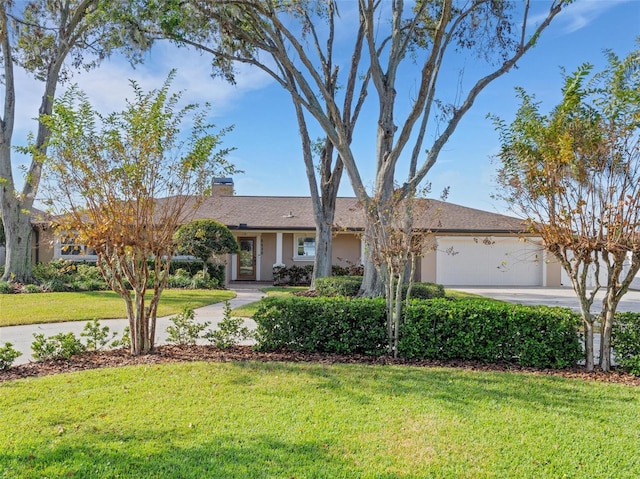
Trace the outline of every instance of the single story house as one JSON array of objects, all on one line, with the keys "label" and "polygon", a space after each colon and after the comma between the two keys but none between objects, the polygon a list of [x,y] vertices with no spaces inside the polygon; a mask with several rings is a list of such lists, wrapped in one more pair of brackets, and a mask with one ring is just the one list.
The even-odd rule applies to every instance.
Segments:
[{"label": "single story house", "polygon": [[[432,238],[417,266],[416,279],[451,286],[561,286],[561,267],[547,255],[539,239],[525,234],[520,219],[435,200],[418,201],[415,210],[415,228]],[[315,227],[312,203],[310,197],[262,196],[240,196],[233,194],[233,180],[225,178],[215,180],[212,195],[198,206],[194,219],[214,219],[229,227],[240,243],[240,253],[229,256],[227,266],[227,281],[272,281],[274,265],[312,265],[315,253]],[[333,243],[333,264],[344,266],[362,263],[365,247],[362,237],[365,222],[357,199],[352,197],[337,198]],[[42,221],[34,238],[34,258],[41,262],[56,259],[88,260],[95,259],[82,245],[64,244],[55,238]]]}]

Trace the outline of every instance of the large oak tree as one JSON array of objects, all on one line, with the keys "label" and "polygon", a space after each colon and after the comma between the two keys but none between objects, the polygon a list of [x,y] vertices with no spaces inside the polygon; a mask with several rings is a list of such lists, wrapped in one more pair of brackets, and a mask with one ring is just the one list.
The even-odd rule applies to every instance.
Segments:
[{"label": "large oak tree", "polygon": [[[540,35],[570,0],[549,0],[539,23],[531,25],[530,1],[512,2],[489,0],[458,1],[454,0],[406,2],[399,0],[390,1],[360,0],[356,3],[330,1],[189,0],[182,2],[159,2],[162,6],[156,16],[161,30],[179,42],[196,46],[212,53],[214,67],[232,79],[234,62],[248,63],[266,71],[289,92],[298,111],[303,110],[323,132],[335,151],[340,165],[346,172],[367,217],[366,241],[370,245],[377,241],[388,242],[378,234],[391,230],[391,214],[401,207],[403,199],[412,197],[436,161],[442,149],[480,93],[491,82],[511,69],[535,44]],[[459,88],[449,100],[440,93],[451,77],[442,75],[442,67],[461,57],[473,57],[482,63],[481,73],[473,74],[467,89]],[[357,105],[353,100],[367,94],[369,81],[376,93],[367,97],[374,103],[375,123],[371,131],[356,131]],[[371,253],[381,248],[368,247],[369,259],[365,266],[364,295],[375,295],[383,289]],[[351,146],[354,134],[367,135],[375,149],[374,157],[359,158]],[[374,185],[368,189],[361,173],[373,163],[375,174]],[[322,213],[321,194],[314,198],[317,227],[327,220]],[[307,166],[307,175],[314,194],[315,172]],[[334,62],[333,53],[340,47],[342,60]],[[398,171],[403,159],[409,167],[403,175]],[[345,19],[339,15],[339,8],[348,11]],[[411,218],[408,214],[406,227],[411,228]],[[462,67],[460,75],[467,74]]]}]

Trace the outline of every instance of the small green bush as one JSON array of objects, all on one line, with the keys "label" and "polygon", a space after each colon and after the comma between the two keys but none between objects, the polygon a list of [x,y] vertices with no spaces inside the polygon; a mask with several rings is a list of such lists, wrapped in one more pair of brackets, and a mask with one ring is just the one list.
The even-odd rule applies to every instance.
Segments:
[{"label": "small green bush", "polygon": [[65,284],[63,280],[58,278],[52,278],[54,279],[49,279],[42,282],[41,287],[44,292],[65,292],[71,289],[69,285]]},{"label": "small green bush", "polygon": [[195,313],[193,308],[185,307],[182,312],[172,317],[170,320],[172,324],[168,326],[166,330],[168,334],[167,342],[180,345],[195,345],[201,334],[210,323],[209,322],[201,323],[197,323],[195,320]]},{"label": "small green bush", "polygon": [[283,266],[273,266],[273,284],[276,285],[303,286],[310,285],[313,272],[313,265],[305,265],[303,266],[293,265],[289,267]]},{"label": "small green bush", "polygon": [[111,343],[111,347],[116,348],[125,348],[130,349],[131,345],[131,340],[130,329],[128,325],[124,329],[122,335],[120,339],[116,339]]},{"label": "small green bush", "polygon": [[0,294],[9,294],[13,293],[13,289],[12,287],[8,282],[4,281],[0,281]]},{"label": "small green bush", "polygon": [[421,359],[451,359],[478,360],[488,362],[504,362],[541,368],[562,368],[575,365],[583,355],[578,332],[580,322],[579,315],[567,309],[541,306],[533,307],[477,299],[453,301],[436,299],[428,301],[412,301],[406,312],[405,321],[401,328],[398,352],[403,357]]},{"label": "small green bush", "polygon": [[205,333],[203,337],[216,347],[222,349],[226,349],[252,337],[251,333],[248,328],[243,326],[244,322],[244,318],[231,316],[231,307],[229,301],[225,301],[224,308],[224,316],[223,320],[219,322],[217,330],[210,330]]},{"label": "small green bush", "polygon": [[22,287],[22,292],[30,294],[39,293],[43,292],[42,291],[41,287],[37,285],[33,284],[27,284]]},{"label": "small green bush", "polygon": [[334,297],[338,296],[353,297],[357,296],[361,286],[363,278],[360,276],[333,276],[329,277],[317,278],[315,282],[315,288],[317,296],[328,297]]},{"label": "small green bush", "polygon": [[640,377],[640,313],[625,312],[616,314],[612,332],[612,346],[615,352],[616,363],[625,371]]},{"label": "small green bush", "polygon": [[74,355],[81,353],[86,349],[84,345],[72,332],[67,333],[60,333],[53,336],[47,337],[43,334],[32,334],[35,339],[31,346],[33,352],[33,356],[36,361],[42,361],[58,359],[67,359]]},{"label": "small green bush", "polygon": [[253,318],[257,324],[256,336],[258,349],[265,351],[284,349],[297,351],[348,354],[382,355],[385,351],[386,335],[386,311],[384,299],[368,299],[284,297],[273,296],[262,299]]},{"label": "small green bush", "polygon": [[[412,299],[424,299],[445,298],[445,290],[443,286],[439,284],[424,282],[419,282],[417,283],[412,283],[410,294]],[[403,298],[407,298],[406,297],[408,286],[405,284],[402,289]]]},{"label": "small green bush", "polygon": [[80,335],[82,337],[86,338],[86,349],[91,350],[98,350],[108,345],[110,341],[114,340],[117,334],[116,332],[112,333],[110,338],[110,329],[107,325],[102,327],[97,319],[95,319],[86,323],[84,328]]},{"label": "small green bush", "polygon": [[12,343],[8,342],[4,344],[4,346],[0,348],[0,370],[5,370],[9,368],[18,357],[22,355],[22,353],[14,349]]}]

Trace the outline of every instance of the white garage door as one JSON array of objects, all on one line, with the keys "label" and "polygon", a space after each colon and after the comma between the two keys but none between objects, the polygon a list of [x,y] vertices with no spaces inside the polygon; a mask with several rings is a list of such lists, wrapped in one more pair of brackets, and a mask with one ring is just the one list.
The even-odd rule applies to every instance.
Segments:
[{"label": "white garage door", "polygon": [[540,245],[515,238],[485,237],[470,238],[466,237],[438,237],[438,244],[436,274],[438,283],[445,285],[510,286],[541,286],[543,273],[543,253]]}]

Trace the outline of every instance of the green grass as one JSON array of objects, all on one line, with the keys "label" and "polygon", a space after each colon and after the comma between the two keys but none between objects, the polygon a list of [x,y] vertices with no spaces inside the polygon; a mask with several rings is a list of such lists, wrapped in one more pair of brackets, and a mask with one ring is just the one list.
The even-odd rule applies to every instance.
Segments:
[{"label": "green grass", "polygon": [[[22,294],[8,294],[0,295],[0,326],[68,321],[81,321],[97,319],[126,318],[126,310],[124,302],[115,292],[108,291],[86,292],[46,293]],[[157,316],[164,316],[180,312],[185,306],[200,307],[235,297],[235,292],[227,290],[193,290],[169,289],[162,292]]]},{"label": "green grass", "polygon": [[[267,294],[267,296],[286,296],[298,291],[304,291],[310,289],[305,286],[275,286],[273,287],[269,287],[261,288],[261,291]],[[257,302],[248,303],[232,310],[232,315],[236,317],[247,317],[251,319],[257,310],[260,301],[255,301]]]},{"label": "green grass", "polygon": [[251,363],[189,363],[108,369],[0,383],[0,477],[23,478],[291,478],[559,478],[640,477],[640,405],[638,388],[537,375],[384,366]]},{"label": "green grass", "polygon": [[462,291],[447,289],[446,288],[445,293],[446,297],[451,298],[457,299],[476,298],[483,298],[483,296],[472,293]]}]

